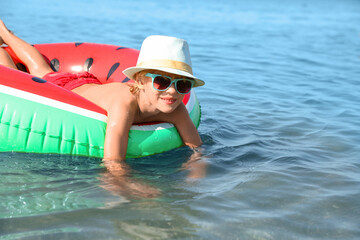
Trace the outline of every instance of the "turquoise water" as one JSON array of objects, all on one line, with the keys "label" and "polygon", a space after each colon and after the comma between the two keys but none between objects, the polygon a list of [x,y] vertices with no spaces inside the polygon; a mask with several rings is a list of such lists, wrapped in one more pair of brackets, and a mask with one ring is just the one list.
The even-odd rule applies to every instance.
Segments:
[{"label": "turquoise water", "polygon": [[195,75],[206,81],[205,87],[195,89],[203,110],[199,131],[204,141],[204,158],[208,162],[206,178],[192,182],[186,180],[187,171],[180,169],[192,154],[188,149],[182,148],[155,156],[129,161],[133,171],[132,180],[144,182],[161,190],[161,197],[154,199],[138,198],[112,193],[108,176],[98,159],[75,158],[58,156],[0,153],[0,239],[360,239],[360,150],[358,146],[360,139],[360,86],[360,2],[356,0],[301,0],[287,1],[266,0],[244,1],[226,0],[140,1],[92,0],[64,1],[26,0],[2,0],[0,16],[15,33],[32,43],[75,42],[98,42],[139,48],[143,39],[152,33],[183,37],[189,41]]}]

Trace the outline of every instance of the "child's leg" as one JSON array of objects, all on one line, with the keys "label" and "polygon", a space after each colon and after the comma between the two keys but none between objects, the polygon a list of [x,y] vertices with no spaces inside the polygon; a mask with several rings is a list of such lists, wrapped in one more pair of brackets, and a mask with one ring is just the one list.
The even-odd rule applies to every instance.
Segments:
[{"label": "child's leg", "polygon": [[39,51],[35,48],[23,40],[16,36],[8,30],[2,20],[0,18],[0,36],[3,40],[14,52],[21,61],[28,67],[30,74],[40,77],[42,77],[46,74],[53,71],[47,63]]},{"label": "child's leg", "polygon": [[4,49],[0,47],[0,65],[2,65],[10,68],[17,69],[17,68],[12,59],[5,49]]}]

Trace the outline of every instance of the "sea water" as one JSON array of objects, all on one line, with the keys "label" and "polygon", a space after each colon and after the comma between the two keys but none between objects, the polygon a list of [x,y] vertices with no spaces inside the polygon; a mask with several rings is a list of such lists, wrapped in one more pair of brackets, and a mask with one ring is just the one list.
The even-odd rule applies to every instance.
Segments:
[{"label": "sea water", "polygon": [[0,16],[10,29],[30,43],[91,42],[119,45],[139,49],[144,38],[153,34],[176,36],[189,41],[194,73],[207,84],[195,90],[202,106],[202,120],[199,131],[204,142],[202,159],[207,163],[206,177],[195,181],[187,181],[187,171],[182,167],[193,153],[185,147],[147,158],[127,160],[132,170],[131,181],[140,181],[161,191],[158,198],[133,197],[112,191],[107,174],[99,159],[61,156],[8,153],[0,153],[0,239],[360,239],[360,86],[360,2],[356,0],[296,0],[292,1],[270,0],[224,0],[140,1],[96,0],[56,1],[34,0],[1,0]]}]

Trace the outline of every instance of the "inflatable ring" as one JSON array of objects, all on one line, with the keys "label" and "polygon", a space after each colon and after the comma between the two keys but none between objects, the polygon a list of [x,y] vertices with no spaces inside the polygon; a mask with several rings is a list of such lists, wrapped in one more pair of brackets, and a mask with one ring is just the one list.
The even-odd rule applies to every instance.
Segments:
[{"label": "inflatable ring", "polygon": [[[103,109],[73,92],[67,90],[24,72],[0,66],[0,152],[17,152],[61,154],[94,157],[103,157],[103,153],[107,116]],[[122,72],[125,68],[136,65],[136,61],[139,54],[138,50],[110,45],[87,43],[61,43],[57,44],[40,44],[34,45],[43,55],[55,71],[63,72],[86,71],[94,74],[104,84],[112,82],[125,82],[129,81]],[[169,123],[152,123],[141,125],[133,125],[130,131],[127,152],[127,158],[142,157],[159,153],[183,146],[183,143],[175,127]],[[201,113],[199,103],[193,90],[185,96],[183,101],[195,126],[199,126]],[[10,48],[6,47],[19,69],[26,71],[26,68],[16,56]]]}]

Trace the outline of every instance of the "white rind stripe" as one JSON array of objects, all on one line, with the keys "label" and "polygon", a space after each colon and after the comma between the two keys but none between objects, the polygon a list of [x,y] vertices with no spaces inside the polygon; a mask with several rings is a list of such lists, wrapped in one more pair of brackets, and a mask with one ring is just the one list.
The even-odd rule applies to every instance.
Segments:
[{"label": "white rind stripe", "polygon": [[133,125],[131,128],[131,130],[146,131],[153,131],[172,128],[175,126],[173,124],[167,123],[158,123],[160,124],[143,125]]},{"label": "white rind stripe", "polygon": [[187,102],[186,107],[189,113],[193,110],[194,106],[196,101],[195,100],[196,97],[195,96],[194,90],[192,90],[190,96],[188,103]]},{"label": "white rind stripe", "polygon": [[35,94],[6,86],[0,84],[0,92],[20,98],[39,103],[45,105],[63,110],[77,114],[87,117],[105,122],[107,122],[107,116],[96,112],[79,107],[69,104],[52,99]]}]

